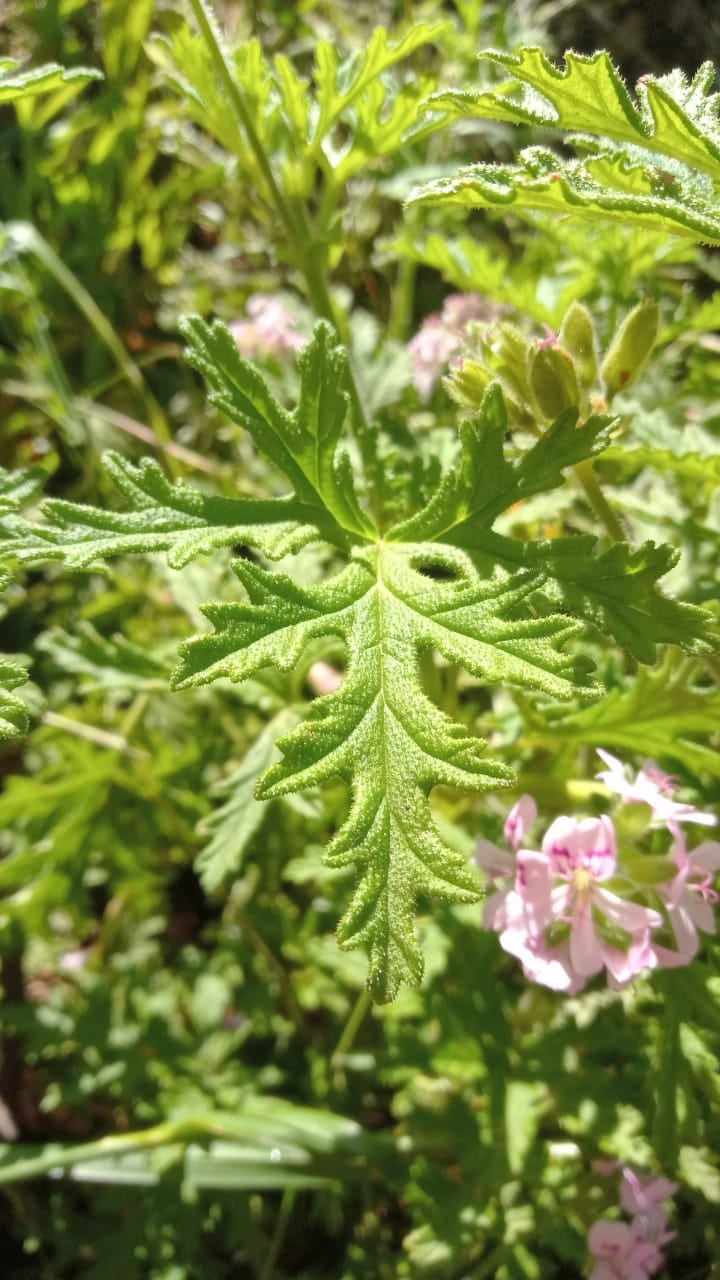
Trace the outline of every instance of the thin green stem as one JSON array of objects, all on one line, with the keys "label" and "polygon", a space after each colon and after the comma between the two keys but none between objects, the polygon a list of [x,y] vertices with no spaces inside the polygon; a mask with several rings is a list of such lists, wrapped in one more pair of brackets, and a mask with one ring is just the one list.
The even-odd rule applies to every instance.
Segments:
[{"label": "thin green stem", "polygon": [[332,1064],[338,1066],[342,1065],[342,1061],[352,1047],[357,1033],[372,1005],[372,998],[368,989],[363,987],[351,1011],[331,1059]]},{"label": "thin green stem", "polygon": [[610,505],[603,491],[591,460],[587,459],[574,466],[573,472],[579,484],[587,497],[594,512],[611,538],[616,541],[625,541],[627,536],[625,529],[620,518]]},{"label": "thin green stem", "polygon": [[[301,247],[298,243],[298,226],[274,176],[271,165],[254,125],[251,113],[245,101],[243,93],[232,72],[224,46],[217,18],[207,0],[190,0],[191,7],[208,50],[244,134],[252,150],[279,217],[283,223],[291,244],[296,251]],[[298,263],[303,259],[298,253]]]},{"label": "thin green stem", "polygon": [[63,262],[55,251],[33,226],[25,223],[10,223],[6,229],[20,250],[29,250],[54,278],[70,297],[112,355],[122,375],[142,399],[154,430],[164,441],[170,439],[171,433],[163,411],[148,386],[139,368],[132,359],[114,329],[83,284]]},{"label": "thin green stem", "polygon": [[295,1191],[291,1188],[286,1188],[282,1196],[275,1228],[265,1263],[259,1276],[259,1280],[273,1280],[276,1264],[287,1232],[295,1202]]},{"label": "thin green stem", "polygon": [[[324,265],[318,252],[317,238],[314,233],[304,205],[298,200],[289,203],[276,180],[271,163],[253,121],[252,114],[230,65],[216,17],[208,0],[190,0],[192,9],[211,58],[227,94],[239,125],[253,153],[273,204],[287,236],[292,259],[304,277],[309,298],[317,316],[326,319],[340,335],[341,330],[327,283]],[[375,456],[375,445],[354,374],[349,368],[348,378],[356,435],[366,469],[372,466]]]}]

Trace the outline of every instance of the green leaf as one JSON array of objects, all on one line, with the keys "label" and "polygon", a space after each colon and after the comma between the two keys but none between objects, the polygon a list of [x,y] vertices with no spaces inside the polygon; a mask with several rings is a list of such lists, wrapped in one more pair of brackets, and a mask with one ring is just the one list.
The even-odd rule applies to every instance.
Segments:
[{"label": "green leaf", "polygon": [[74,92],[80,90],[90,81],[103,79],[102,73],[92,68],[78,67],[67,69],[57,64],[47,64],[41,67],[23,71],[19,69],[19,64],[9,60],[4,60],[0,72],[0,103],[16,102],[61,89],[71,88]]},{"label": "green leaf", "polygon": [[592,416],[579,429],[577,410],[566,410],[527,452],[513,465],[506,460],[503,447],[507,426],[507,416],[501,387],[495,382],[488,388],[476,419],[460,426],[461,448],[455,465],[446,472],[434,496],[425,509],[392,529],[387,536],[397,541],[413,542],[447,537],[458,545],[472,548],[481,534],[490,528],[498,516],[516,501],[555,487],[562,482],[564,469],[605,449],[616,420],[606,416]]},{"label": "green leaf", "polygon": [[[425,102],[434,83],[414,76],[398,87],[386,74],[423,45],[434,41],[447,26],[446,22],[414,23],[400,39],[393,42],[384,28],[376,28],[363,49],[341,59],[330,40],[317,43],[312,82],[300,75],[288,56],[278,54],[272,63],[266,59],[258,39],[244,41],[233,53],[222,51],[230,76],[236,84],[263,149],[274,158],[275,177],[288,194],[307,196],[313,189],[319,168],[329,169],[334,185],[339,186],[376,156],[388,155],[425,130]],[[155,37],[147,45],[151,57],[173,80],[182,94],[183,106],[197,124],[211,133],[237,160],[251,190],[267,191],[267,177],[243,130],[239,129],[228,86],[216,73],[218,69],[203,38],[182,25],[169,38]],[[348,135],[340,146],[333,131],[341,120]]]},{"label": "green leaf", "polygon": [[545,564],[558,593],[557,599],[576,616],[583,617],[602,632],[609,631],[619,645],[641,662],[651,663],[656,660],[657,644],[674,644],[691,652],[703,652],[717,644],[717,637],[712,617],[708,611],[663,595],[656,582],[673,568],[680,556],[680,549],[649,541],[636,549],[622,542],[593,555],[593,538],[575,537],[546,543],[547,557]]},{"label": "green leaf", "polygon": [[286,709],[268,723],[252,745],[239,768],[226,779],[218,790],[230,797],[202,823],[202,833],[210,836],[209,842],[197,857],[195,866],[206,891],[214,892],[227,880],[239,872],[248,844],[261,825],[268,807],[269,801],[257,798],[255,792],[259,777],[277,756],[276,741],[297,721],[297,715]]},{"label": "green leaf", "polygon": [[37,648],[49,656],[60,670],[80,677],[81,684],[89,689],[128,690],[143,691],[167,687],[168,667],[145,649],[118,635],[108,638],[99,633],[89,622],[81,620],[71,634],[59,628],[50,629],[36,640]]},{"label": "green leaf", "polygon": [[40,468],[35,467],[17,471],[10,471],[0,468],[0,516],[19,509],[31,501],[42,489],[46,479],[46,473]]},{"label": "green leaf", "polygon": [[[234,567],[249,596],[248,603],[208,605],[204,609],[216,632],[184,644],[175,678],[176,688],[206,683],[222,675],[240,681],[268,665],[288,671],[315,637],[331,634],[344,639],[348,652],[347,675],[339,691],[314,702],[304,723],[279,743],[284,758],[265,775],[257,795],[267,799],[342,777],[351,788],[350,810],[326,855],[331,866],[356,865],[360,883],[338,930],[342,946],[366,945],[370,955],[369,984],[377,1000],[391,1000],[402,981],[417,983],[423,965],[413,926],[414,905],[420,893],[467,903],[479,897],[478,880],[464,857],[444,845],[433,822],[428,793],[437,784],[479,791],[511,782],[511,770],[485,755],[483,744],[438,709],[421,688],[420,653],[434,650],[491,684],[514,685],[564,699],[575,694],[581,672],[559,648],[578,628],[564,617],[518,618],[522,603],[535,584],[531,577],[483,580],[461,550],[438,546],[430,548],[388,544],[361,552],[339,576],[322,585],[302,588],[289,578],[241,561]],[[451,581],[434,581],[423,571],[440,565]]]},{"label": "green leaf", "polygon": [[564,65],[554,65],[539,47],[522,47],[514,53],[486,50],[480,55],[509,70],[521,85],[504,83],[498,89],[481,91],[442,91],[430,97],[428,106],[452,118],[473,116],[593,134],[671,157],[720,181],[720,95],[713,90],[718,76],[712,62],[704,63],[690,82],[680,70],[664,76],[645,75],[638,82],[634,101],[607,51],[584,55],[569,51],[564,55]]},{"label": "green leaf", "polygon": [[331,41],[321,41],[316,48],[314,75],[318,110],[312,137],[313,145],[319,145],[338,120],[385,71],[406,58],[422,45],[436,40],[446,27],[446,22],[425,23],[419,22],[412,25],[399,41],[391,42],[385,29],[377,26],[364,49],[339,63],[336,46]]},{"label": "green leaf", "polygon": [[629,447],[622,445],[610,445],[602,455],[602,462],[610,461],[625,474],[634,475],[645,467],[649,467],[662,473],[673,475],[682,480],[691,480],[693,484],[705,489],[713,489],[720,485],[720,452],[713,454],[705,454],[697,452],[675,453],[671,449],[646,445]]},{"label": "green leaf", "polygon": [[625,688],[614,690],[594,705],[552,724],[551,735],[553,741],[562,740],[603,747],[614,747],[659,759],[673,759],[700,776],[720,777],[720,751],[694,739],[698,736],[706,739],[717,737],[720,720],[720,691],[698,682],[702,669],[695,660],[682,657],[670,651],[656,670],[642,670]]},{"label": "green leaf", "polygon": [[665,194],[666,184],[642,163],[622,154],[594,156],[583,160],[565,160],[546,148],[532,147],[520,152],[518,165],[478,164],[461,169],[454,176],[429,182],[412,192],[407,203],[492,209],[497,212],[536,210],[568,216],[617,221],[634,227],[720,245],[720,221],[714,196],[698,190],[691,180],[674,175],[670,184],[671,195]]},{"label": "green leaf", "polygon": [[145,458],[138,466],[110,451],[103,456],[105,470],[128,503],[130,511],[116,511],[52,499],[43,504],[43,512],[51,523],[32,523],[11,512],[0,521],[0,531],[7,539],[0,550],[26,565],[45,560],[62,560],[71,568],[88,568],[114,556],[167,552],[170,566],[177,568],[219,547],[245,544],[259,549],[270,558],[279,558],[321,536],[315,524],[307,522],[318,513],[288,499],[266,500],[227,498],[198,491],[182,482],[171,484],[157,463]]},{"label": "green leaf", "polygon": [[0,743],[28,732],[29,722],[27,709],[22,699],[13,691],[27,681],[27,672],[24,667],[12,659],[0,656]]},{"label": "green leaf", "polygon": [[347,353],[337,343],[330,325],[318,321],[311,342],[299,356],[300,390],[297,408],[292,414],[280,407],[257,370],[241,357],[228,328],[219,322],[209,325],[196,316],[183,322],[181,328],[189,343],[187,358],[208,381],[210,401],[251,433],[258,448],[291,479],[297,498],[323,515],[329,511],[340,529],[365,537],[372,527],[358,505],[349,455],[339,445],[347,411]]}]

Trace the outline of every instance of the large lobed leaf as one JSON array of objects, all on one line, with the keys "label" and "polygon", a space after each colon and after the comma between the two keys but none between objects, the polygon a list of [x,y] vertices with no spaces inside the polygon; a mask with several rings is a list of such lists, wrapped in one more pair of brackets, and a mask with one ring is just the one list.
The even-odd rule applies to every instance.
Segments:
[{"label": "large lobed leaf", "polygon": [[336,579],[304,589],[285,576],[240,561],[235,569],[248,594],[248,603],[226,603],[204,607],[216,631],[185,643],[175,678],[176,688],[206,683],[222,676],[243,680],[268,665],[290,669],[315,637],[331,633],[346,642],[349,666],[340,690],[317,701],[303,724],[279,743],[284,758],[267,772],[257,794],[270,798],[342,777],[352,790],[349,814],[326,854],[331,865],[356,864],[360,882],[338,932],[342,944],[367,946],[370,957],[369,983],[377,999],[392,999],[401,981],[418,982],[423,964],[412,927],[416,899],[420,893],[466,902],[478,897],[478,883],[466,860],[443,843],[432,819],[428,793],[437,784],[477,791],[512,782],[512,770],[485,755],[483,744],[438,709],[422,691],[420,653],[435,650],[490,684],[512,684],[562,699],[577,692],[578,672],[559,647],[578,627],[563,616],[519,620],[512,616],[535,585],[532,575],[484,581],[464,553],[436,546],[433,558],[452,574],[452,581],[432,581],[422,573],[428,553],[424,546],[388,545],[361,552]]},{"label": "large lobed leaf", "polygon": [[637,227],[720,244],[720,220],[717,215],[717,185],[720,181],[720,95],[712,91],[716,75],[713,65],[705,62],[691,82],[679,70],[663,77],[643,76],[632,98],[607,53],[602,51],[589,56],[568,52],[562,66],[555,66],[538,47],[525,47],[512,54],[490,50],[482,55],[510,71],[515,79],[487,91],[445,90],[430,96],[427,104],[434,129],[454,119],[471,116],[580,133],[569,140],[591,155],[571,161],[541,147],[523,151],[516,166],[484,164],[467,167],[451,178],[424,185],[411,196],[413,201],[490,208],[504,206],[623,221]]},{"label": "large lobed leaf", "polygon": [[[242,681],[272,667],[286,672],[307,657],[318,640],[333,637],[345,646],[348,668],[340,689],[314,702],[304,721],[276,742],[280,753],[250,797],[249,778],[261,767],[255,756],[242,765],[238,794],[213,819],[201,869],[212,886],[233,873],[269,799],[341,778],[349,788],[348,812],[327,853],[331,865],[354,867],[357,887],[338,931],[343,946],[365,945],[370,955],[370,986],[377,1000],[391,999],[401,981],[418,982],[423,968],[413,922],[419,896],[468,902],[481,894],[474,870],[442,837],[433,819],[430,796],[438,784],[477,792],[511,783],[513,774],[467,726],[449,716],[427,697],[421,672],[429,654],[463,668],[481,682],[561,701],[596,694],[584,662],[565,649],[587,622],[611,635],[643,661],[653,660],[656,644],[670,641],[697,650],[705,645],[708,619],[703,611],[665,598],[655,585],[675,557],[671,548],[614,546],[598,549],[592,537],[533,543],[500,536],[492,525],[510,505],[561,483],[565,470],[606,450],[614,422],[596,415],[579,427],[575,411],[563,413],[529,449],[506,456],[507,419],[501,390],[492,385],[475,420],[462,426],[455,457],[428,503],[379,534],[361,508],[342,439],[346,415],[345,356],[324,324],[301,357],[299,405],[290,413],[276,402],[258,372],[241,359],[227,329],[195,319],[186,323],[191,362],[205,375],[213,403],[251,433],[259,449],[289,476],[293,497],[266,501],[218,497],[168,482],[156,464],[133,465],[112,455],[109,470],[132,510],[119,513],[56,502],[45,504],[50,523],[34,525],[12,510],[2,518],[7,554],[24,561],[61,558],[74,568],[127,552],[166,550],[175,567],[216,546],[246,542],[271,559],[317,537],[331,541],[347,563],[328,580],[311,586],[242,558],[233,566],[246,598],[204,606],[213,630],[184,643],[173,683],[183,689],[223,678]],[[128,656],[93,645],[93,663],[127,666]],[[268,757],[273,744],[268,736],[256,753]],[[239,816],[237,839],[227,836]]]},{"label": "large lobed leaf", "polygon": [[516,165],[478,164],[460,169],[455,175],[424,184],[410,194],[408,204],[452,205],[470,208],[486,208],[497,211],[534,210],[616,222],[697,241],[720,244],[720,220],[715,199],[701,199],[688,179],[673,177],[668,185],[635,159],[622,154],[593,156],[580,160],[566,160],[546,148],[532,147],[521,152]]},{"label": "large lobed leaf", "polygon": [[680,70],[663,76],[644,75],[638,82],[634,101],[607,51],[584,55],[569,50],[564,57],[564,65],[554,65],[539,47],[522,47],[514,53],[489,50],[480,55],[507,69],[518,82],[483,91],[443,90],[431,96],[428,106],[451,118],[476,116],[520,124],[529,124],[591,134],[652,151],[708,173],[714,180],[720,180],[720,94],[714,91],[717,74],[712,62],[704,63],[690,82]]}]

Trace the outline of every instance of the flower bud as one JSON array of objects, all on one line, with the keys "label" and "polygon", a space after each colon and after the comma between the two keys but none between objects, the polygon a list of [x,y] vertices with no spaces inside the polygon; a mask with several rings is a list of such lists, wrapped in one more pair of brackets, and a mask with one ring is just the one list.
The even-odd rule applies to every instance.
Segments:
[{"label": "flower bud", "polygon": [[580,402],[580,390],[573,361],[568,352],[559,346],[540,346],[531,351],[529,359],[529,379],[533,394],[540,410],[545,418],[554,420],[567,408],[577,408]]},{"label": "flower bud", "polygon": [[609,398],[630,385],[645,365],[657,341],[659,329],[660,314],[657,303],[650,299],[646,299],[635,307],[626,317],[615,334],[603,361],[601,371]]},{"label": "flower bud", "polygon": [[476,409],[480,407],[486,391],[492,380],[492,375],[485,366],[478,361],[471,358],[464,358],[455,365],[444,379],[443,384],[451,398],[463,408]]},{"label": "flower bud", "polygon": [[593,387],[598,378],[597,341],[594,323],[591,315],[587,308],[576,300],[567,311],[563,320],[559,336],[560,346],[566,350],[571,356],[581,383],[587,388]]}]

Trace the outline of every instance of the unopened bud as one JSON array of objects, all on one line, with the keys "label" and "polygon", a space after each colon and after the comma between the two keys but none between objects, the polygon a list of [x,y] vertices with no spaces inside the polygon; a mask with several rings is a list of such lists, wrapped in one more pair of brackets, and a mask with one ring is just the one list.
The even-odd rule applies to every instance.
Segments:
[{"label": "unopened bud", "polygon": [[590,313],[584,305],[575,300],[568,310],[563,320],[559,337],[560,344],[572,357],[580,380],[584,387],[589,389],[596,383],[598,376],[597,345],[594,322]]},{"label": "unopened bud", "polygon": [[646,299],[635,307],[626,317],[615,334],[603,362],[601,371],[609,398],[629,386],[636,378],[649,358],[658,338],[660,315],[657,303],[650,299]]},{"label": "unopened bud", "polygon": [[530,354],[529,363],[529,379],[533,394],[540,410],[545,418],[553,420],[568,408],[577,408],[580,401],[580,391],[577,376],[572,358],[566,350],[559,346],[536,347]]},{"label": "unopened bud", "polygon": [[492,380],[492,375],[484,365],[471,358],[462,358],[443,380],[443,384],[451,398],[463,408],[479,409],[486,391]]}]

